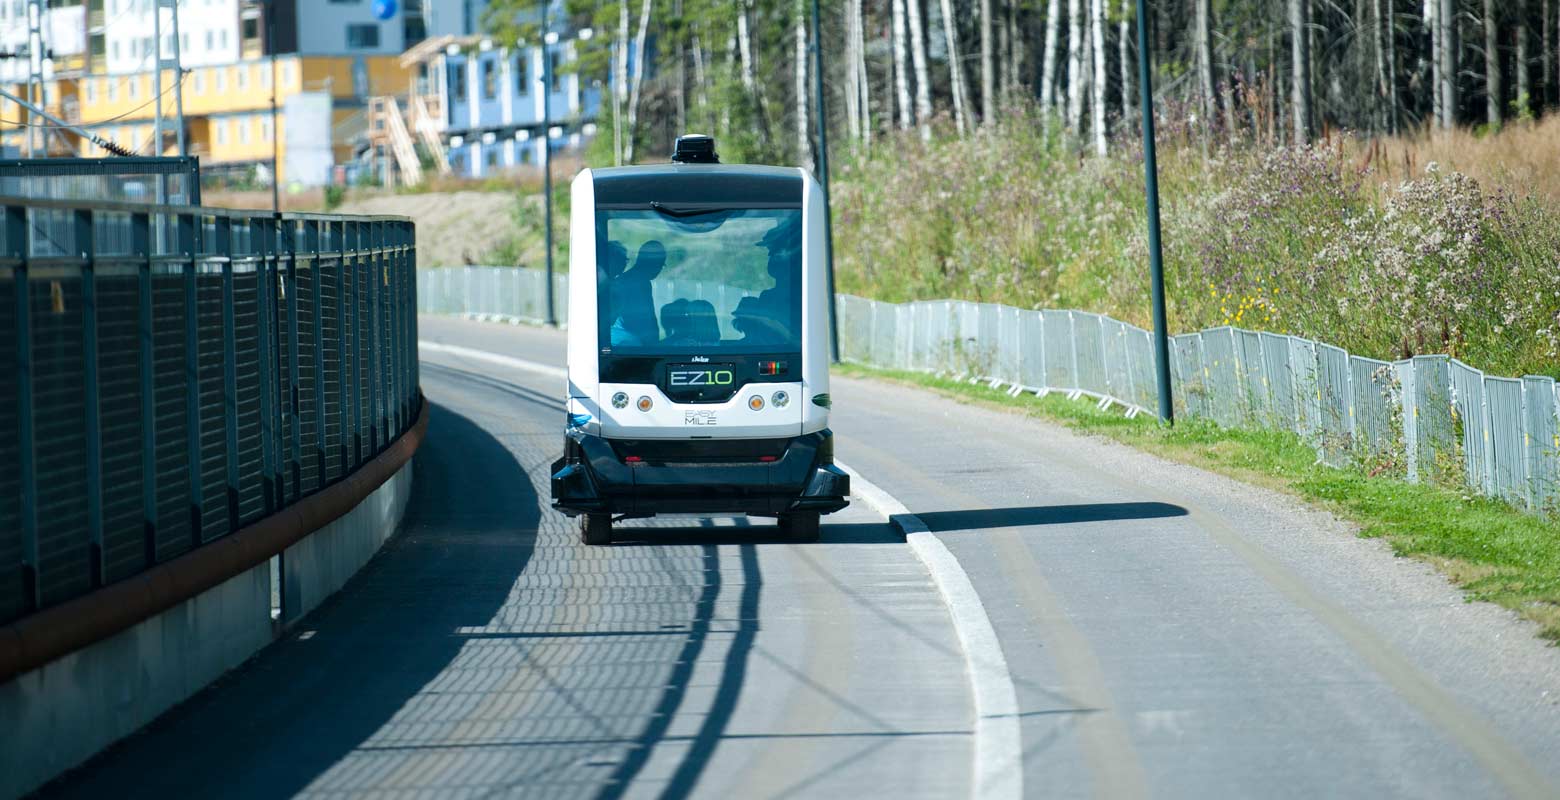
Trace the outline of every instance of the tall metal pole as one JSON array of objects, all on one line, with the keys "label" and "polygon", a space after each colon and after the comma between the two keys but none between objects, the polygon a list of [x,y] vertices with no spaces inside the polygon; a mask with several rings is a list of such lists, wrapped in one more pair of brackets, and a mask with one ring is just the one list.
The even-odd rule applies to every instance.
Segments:
[{"label": "tall metal pole", "polygon": [[1151,273],[1155,358],[1157,376],[1159,417],[1164,424],[1173,425],[1174,420],[1169,363],[1169,346],[1160,231],[1160,219],[1153,109],[1151,57],[1146,0],[1137,0],[1137,14],[1139,59],[1148,225],[1148,239]]},{"label": "tall metal pole", "polygon": [[271,187],[273,214],[279,213],[279,144],[281,133],[278,126],[278,100],[279,89],[277,70],[277,45],[275,37],[275,0],[271,0],[264,7],[266,30],[266,38],[265,45],[270,57],[271,80],[270,109],[272,148],[272,187]]},{"label": "tall metal pole", "polygon": [[831,342],[831,360],[836,363],[840,361],[840,350],[837,319],[836,294],[832,241],[832,216],[830,202],[826,100],[824,90],[822,57],[820,44],[821,34],[819,0],[812,0],[812,39],[811,44],[817,116],[817,135],[819,180],[823,191],[824,203],[824,225],[827,281],[829,294],[829,314]]},{"label": "tall metal pole", "polygon": [[542,49],[542,82],[540,94],[542,103],[542,130],[544,213],[546,260],[546,292],[547,304],[546,321],[549,326],[556,327],[554,285],[551,160],[550,153],[550,116],[551,60],[549,51],[548,12],[549,0],[543,0],[541,15]]},{"label": "tall metal pole", "polygon": [[[153,16],[153,37],[154,82],[152,86],[154,114],[154,132],[151,156],[160,158],[163,154],[163,131],[164,127],[163,114],[163,63],[161,32],[161,13],[164,7],[162,0],[157,0],[152,4]],[[158,196],[158,203],[166,203],[166,197]]]},{"label": "tall metal pole", "polygon": [[[182,98],[182,55],[180,31],[178,16],[179,11],[177,0],[168,0],[171,11],[172,27],[172,45],[174,76],[173,90],[175,103],[176,129],[178,152],[181,158],[188,157],[185,119]],[[186,197],[193,196],[187,187]]]}]

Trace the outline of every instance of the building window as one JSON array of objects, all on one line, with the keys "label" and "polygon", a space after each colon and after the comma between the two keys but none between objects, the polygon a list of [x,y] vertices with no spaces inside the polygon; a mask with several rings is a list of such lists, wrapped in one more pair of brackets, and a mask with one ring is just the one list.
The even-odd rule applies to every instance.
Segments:
[{"label": "building window", "polygon": [[139,93],[140,79],[138,76],[134,76],[127,82],[128,90],[128,97],[133,100],[138,98]]},{"label": "building window", "polygon": [[116,81],[109,81],[107,89],[107,96],[109,101],[113,102],[117,101],[119,83]]},{"label": "building window", "polygon": [[226,91],[226,78],[227,70],[224,68],[218,68],[214,70],[215,76],[215,91],[220,94]]},{"label": "building window", "polygon": [[112,56],[115,61],[121,60],[121,53],[120,42],[116,39],[111,46]]},{"label": "building window", "polygon": [[454,65],[449,71],[450,79],[450,94],[453,101],[458,102],[465,102],[467,93],[466,86],[466,72],[464,63]]},{"label": "building window", "polygon": [[180,45],[181,55],[188,52],[190,47],[189,43],[190,41],[188,33],[180,33]]},{"label": "building window", "polygon": [[261,134],[261,141],[269,143],[272,139],[272,126],[270,117],[262,117],[260,122]]},{"label": "building window", "polygon": [[225,145],[227,140],[226,131],[227,126],[225,120],[217,120],[213,122],[215,130],[215,142],[219,145]]},{"label": "building window", "polygon": [[96,92],[97,80],[93,79],[89,79],[85,81],[85,99],[88,104],[96,102]]},{"label": "building window", "polygon": [[249,68],[247,65],[239,65],[236,69],[236,89],[243,90],[247,89],[248,82]]},{"label": "building window", "polygon": [[549,92],[554,93],[562,91],[563,76],[560,71],[560,65],[562,60],[560,54],[556,52],[548,53],[550,74],[550,83]]},{"label": "building window", "polygon": [[522,95],[529,94],[530,88],[530,82],[529,69],[530,61],[527,53],[521,53],[515,57],[514,70],[517,92]]},{"label": "building window", "polygon": [[240,144],[248,144],[250,140],[250,120],[246,118],[237,119],[235,123],[238,130],[238,136]]},{"label": "building window", "polygon": [[375,24],[349,24],[346,29],[348,49],[370,49],[379,47],[379,26]]},{"label": "building window", "polygon": [[495,99],[497,95],[498,71],[496,62],[491,60],[485,60],[481,62],[482,78],[482,93],[485,100]]},{"label": "building window", "polygon": [[489,145],[484,147],[485,163],[488,168],[496,168],[499,164],[500,149],[497,146]]},{"label": "building window", "polygon": [[269,89],[271,87],[273,78],[272,74],[275,63],[263,67],[259,70],[260,76],[260,87]]},{"label": "building window", "polygon": [[215,30],[208,29],[205,33],[205,46],[208,51],[215,49]]},{"label": "building window", "polygon": [[279,65],[279,81],[283,84],[290,84],[293,79],[292,68],[293,70],[293,61],[282,61]]}]

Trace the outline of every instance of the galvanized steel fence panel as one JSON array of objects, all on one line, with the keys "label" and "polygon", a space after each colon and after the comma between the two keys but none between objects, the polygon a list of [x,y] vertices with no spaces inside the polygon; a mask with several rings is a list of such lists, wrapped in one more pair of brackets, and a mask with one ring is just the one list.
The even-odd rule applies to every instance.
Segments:
[{"label": "galvanized steel fence panel", "polygon": [[[0,198],[4,219],[0,261],[0,328],[10,333],[0,351],[0,374],[7,376],[0,399],[0,437],[0,623],[125,578],[234,531],[349,474],[411,424],[416,408],[415,264],[412,223],[400,219],[259,213],[182,207],[136,207]],[[348,417],[379,434],[359,448],[345,446]],[[354,417],[346,401],[364,391],[380,403]],[[381,306],[357,305],[371,284],[380,288]],[[354,311],[377,326],[358,330]]]}]

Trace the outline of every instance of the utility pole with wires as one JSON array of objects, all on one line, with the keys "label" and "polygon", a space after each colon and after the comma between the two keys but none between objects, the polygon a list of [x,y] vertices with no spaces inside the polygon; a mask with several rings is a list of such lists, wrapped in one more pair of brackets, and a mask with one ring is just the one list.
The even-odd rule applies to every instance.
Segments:
[{"label": "utility pole with wires", "polygon": [[46,7],[44,0],[29,0],[27,9],[28,31],[27,53],[29,69],[27,98],[29,106],[27,119],[28,125],[27,137],[29,157],[39,157],[38,144],[42,139],[43,155],[47,156],[47,133],[39,123],[36,108],[46,107],[47,103],[43,71],[44,50],[42,32],[42,23]]}]

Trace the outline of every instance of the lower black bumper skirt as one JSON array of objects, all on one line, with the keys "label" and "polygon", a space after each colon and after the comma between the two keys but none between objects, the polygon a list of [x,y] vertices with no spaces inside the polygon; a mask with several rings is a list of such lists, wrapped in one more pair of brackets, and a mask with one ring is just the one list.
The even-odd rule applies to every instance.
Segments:
[{"label": "lower black bumper skirt", "polygon": [[553,464],[551,486],[553,506],[571,516],[586,513],[635,514],[682,513],[737,513],[771,515],[794,512],[832,513],[848,505],[849,476],[832,463],[832,433],[826,430],[788,440],[781,454],[772,461],[732,461],[708,463],[658,460],[654,442],[634,442],[635,451],[643,454],[639,463],[626,463],[611,441],[577,432],[568,433],[565,456]]}]

